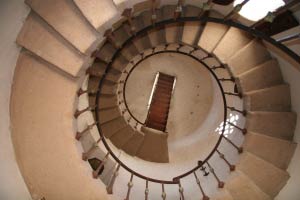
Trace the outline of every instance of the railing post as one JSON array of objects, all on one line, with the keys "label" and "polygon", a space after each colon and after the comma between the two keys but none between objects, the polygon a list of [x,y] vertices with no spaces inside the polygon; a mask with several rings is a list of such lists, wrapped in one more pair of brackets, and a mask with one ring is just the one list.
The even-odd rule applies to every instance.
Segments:
[{"label": "railing post", "polygon": [[123,200],[129,200],[131,189],[133,186],[133,174],[131,174],[130,180],[127,185],[128,187],[126,198]]},{"label": "railing post", "polygon": [[76,119],[83,113],[87,111],[91,111],[97,108],[97,106],[95,105],[93,106],[89,106],[86,108],[82,110],[78,110],[78,109],[75,111],[74,116]]},{"label": "railing post", "polygon": [[164,185],[162,182],[162,195],[161,196],[163,200],[166,200],[167,194],[166,196]]},{"label": "railing post", "polygon": [[223,18],[226,20],[228,20],[233,18],[243,7],[248,1],[249,3],[249,0],[244,0],[244,1],[234,7],[232,11],[227,15]]},{"label": "railing post", "polygon": [[245,128],[241,128],[234,124],[229,121],[227,121],[228,124],[234,127],[239,130],[245,135],[247,133],[247,129]]},{"label": "railing post", "polygon": [[104,167],[104,166],[106,163],[108,159],[109,154],[110,155],[109,151],[105,156],[102,162],[94,172],[93,170],[93,178],[95,178],[95,179],[99,177],[99,173],[102,167]]},{"label": "railing post", "polygon": [[122,16],[126,18],[130,27],[130,30],[131,34],[135,35],[136,31],[136,27],[134,27],[132,19],[132,9],[130,8],[128,8],[124,10],[122,14]]},{"label": "railing post", "polygon": [[199,187],[203,197],[202,200],[209,200],[209,197],[205,195],[207,194],[204,193],[204,191],[202,187],[199,179],[196,174],[196,172],[193,172],[194,176],[196,180],[196,182]]},{"label": "railing post", "polygon": [[148,200],[149,193],[149,189],[148,180],[146,180],[146,184],[145,193],[145,200]]},{"label": "railing post", "polygon": [[229,167],[230,171],[234,171],[235,169],[235,165],[232,164],[226,159],[224,154],[222,153],[217,149],[216,152],[219,154],[220,158],[224,160],[225,162]]},{"label": "railing post", "polygon": [[93,124],[87,126],[85,130],[84,128],[84,130],[80,132],[78,130],[76,133],[76,137],[75,135],[76,140],[80,140],[80,139],[83,135],[94,127],[98,122],[94,122]]},{"label": "railing post", "polygon": [[156,0],[152,0],[151,3],[152,1],[151,9],[151,13],[152,13],[151,17],[151,21],[153,26],[155,25],[157,19],[156,10]]},{"label": "railing post", "polygon": [[116,48],[119,49],[121,46],[117,41],[112,31],[112,29],[109,29],[105,31],[104,36],[105,37],[106,37],[109,42]]},{"label": "railing post", "polygon": [[227,106],[227,107],[229,110],[234,111],[240,113],[244,116],[248,115],[247,114],[247,111],[245,110],[239,110],[233,107]]},{"label": "railing post", "polygon": [[210,171],[213,175],[217,181],[218,182],[218,186],[219,188],[223,188],[225,183],[222,181],[220,181],[220,180],[216,174],[214,169],[213,168],[209,163],[208,161],[207,164],[209,168]]},{"label": "railing post", "polygon": [[223,136],[224,139],[229,143],[237,150],[239,154],[243,153],[243,147],[239,147],[235,144],[229,139],[227,137]]},{"label": "railing post", "polygon": [[179,188],[180,200],[184,200],[185,199],[184,196],[184,189],[181,184],[180,181],[180,179],[178,183]]},{"label": "railing post", "polygon": [[102,139],[101,136],[91,147],[87,152],[82,153],[82,160],[87,161],[91,154],[95,151],[98,146],[99,142],[103,140]]},{"label": "railing post", "polygon": [[174,20],[178,19],[181,15],[182,13],[183,0],[178,0],[177,6],[175,11],[174,14]]},{"label": "railing post", "polygon": [[86,89],[88,90],[82,90],[84,89],[80,88],[77,93],[77,95],[78,97],[86,93],[88,93],[88,95],[93,95],[97,94],[98,90],[99,89],[94,90],[90,90]]},{"label": "railing post", "polygon": [[199,15],[200,19],[202,16],[208,15],[209,11],[210,10],[212,5],[210,4],[212,4],[212,0],[208,0],[207,2],[203,3],[202,2],[201,9],[202,9]]},{"label": "railing post", "polygon": [[113,186],[118,175],[119,174],[120,164],[118,164],[116,169],[115,170],[109,183],[106,188],[108,194],[113,194]]}]

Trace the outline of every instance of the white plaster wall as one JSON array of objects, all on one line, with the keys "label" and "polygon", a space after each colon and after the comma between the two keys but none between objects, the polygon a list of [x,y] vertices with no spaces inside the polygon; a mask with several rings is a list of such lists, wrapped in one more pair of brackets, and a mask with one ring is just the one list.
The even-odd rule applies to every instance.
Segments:
[{"label": "white plaster wall", "polygon": [[15,41],[17,35],[29,10],[23,2],[22,0],[0,0],[0,83],[0,108],[1,112],[0,123],[0,199],[7,200],[27,200],[31,199],[30,195],[24,182],[15,159],[14,151],[11,139],[9,109],[12,80],[16,62],[20,49],[16,44]]}]

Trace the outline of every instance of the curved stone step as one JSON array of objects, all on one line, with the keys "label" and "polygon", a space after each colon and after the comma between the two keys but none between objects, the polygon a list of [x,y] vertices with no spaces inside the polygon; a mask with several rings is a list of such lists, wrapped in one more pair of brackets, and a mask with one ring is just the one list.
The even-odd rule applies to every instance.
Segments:
[{"label": "curved stone step", "polygon": [[183,7],[183,11],[182,14],[184,17],[199,17],[199,16],[202,11],[202,9],[196,6],[191,5],[187,5]]},{"label": "curved stone step", "polygon": [[123,116],[120,116],[116,118],[105,123],[101,124],[101,129],[105,137],[109,138],[116,133],[127,126],[127,122],[125,120]]},{"label": "curved stone step", "polygon": [[271,87],[246,93],[244,97],[244,106],[246,110],[251,111],[269,111],[282,112],[286,112],[291,111],[291,98],[290,89],[289,85],[285,84],[280,85]]},{"label": "curved stone step", "polygon": [[173,24],[169,24],[165,26],[166,42],[169,44],[175,43],[179,43],[181,40],[183,28],[183,23],[171,23]]},{"label": "curved stone step", "polygon": [[274,198],[285,185],[290,176],[287,172],[283,170],[278,168],[272,164],[250,153],[246,152],[245,151],[241,157],[241,158],[237,167],[238,170],[243,172],[246,175],[263,191],[267,194]]},{"label": "curved stone step", "polygon": [[125,151],[128,154],[132,156],[136,156],[137,153],[143,143],[144,138],[145,136],[142,132],[136,131],[135,131],[133,136],[123,145],[121,149]]},{"label": "curved stone step", "polygon": [[246,45],[252,40],[252,36],[241,30],[233,27],[231,27],[226,33],[220,41],[216,47],[213,52],[223,63],[227,63],[227,60],[238,51]]},{"label": "curved stone step", "polygon": [[80,51],[88,54],[92,52],[97,46],[100,42],[100,36],[97,32],[84,18],[81,13],[73,2],[69,0],[26,0],[25,2],[49,24],[67,40],[72,44]]},{"label": "curved stone step", "polygon": [[135,45],[133,44],[135,43],[130,42],[129,44],[124,47],[123,48],[121,52],[121,53],[126,59],[130,61],[131,60],[137,55],[139,54],[139,52]]},{"label": "curved stone step", "polygon": [[118,148],[122,149],[122,145],[123,146],[125,145],[127,141],[129,141],[132,136],[134,135],[135,131],[131,126],[132,125],[127,125],[127,126],[121,129],[115,133],[110,137],[111,142]]},{"label": "curved stone step", "polygon": [[186,44],[194,46],[196,46],[199,40],[199,33],[202,29],[201,22],[197,22],[197,21],[195,22],[185,22],[183,28],[182,38],[181,41]]},{"label": "curved stone step", "polygon": [[165,5],[161,7],[162,13],[162,19],[164,20],[173,19],[174,17],[174,13],[176,9],[176,5]]},{"label": "curved stone step", "polygon": [[112,96],[100,95],[98,101],[98,108],[101,109],[110,108],[118,105],[118,100],[117,96]]},{"label": "curved stone step", "polygon": [[217,195],[215,195],[215,196],[210,199],[212,200],[234,200],[230,193],[230,192],[225,189],[220,190],[222,191],[218,191]]},{"label": "curved stone step", "polygon": [[79,9],[80,9],[83,14],[92,25],[94,28],[100,31],[101,31],[102,26],[107,24],[114,19],[119,16],[118,11],[113,1],[104,0],[98,1],[100,0],[73,0]]},{"label": "curved stone step", "polygon": [[25,22],[19,34],[17,39],[17,43],[60,69],[65,72],[73,76],[77,76],[82,68],[87,68],[91,60],[83,55],[77,50],[60,35],[51,27],[37,15],[33,13],[30,13]]},{"label": "curved stone step", "polygon": [[269,136],[292,141],[293,138],[297,117],[296,113],[290,112],[248,112],[246,122],[246,127],[248,131],[256,132],[257,133],[264,134]]},{"label": "curved stone step", "polygon": [[106,41],[100,48],[96,53],[95,56],[102,61],[108,63],[111,61],[113,56],[117,50],[110,42]]},{"label": "curved stone step", "polygon": [[226,33],[228,31],[229,27],[225,25],[216,23],[208,22],[205,26],[199,41],[197,44],[208,52],[212,52],[216,47],[217,45]]},{"label": "curved stone step", "polygon": [[100,93],[102,94],[109,95],[116,95],[117,87],[117,85],[107,84],[105,83],[106,82],[102,83],[102,85]]},{"label": "curved stone step", "polygon": [[271,200],[271,197],[269,196],[265,193],[249,178],[244,174],[241,172],[235,172],[235,174],[231,176],[227,182],[226,181],[225,187],[230,193],[234,200]]},{"label": "curved stone step", "polygon": [[125,23],[126,24],[123,24],[115,30],[114,29],[113,34],[117,44],[120,46],[121,46],[128,40],[131,35],[129,31],[130,31],[130,29],[129,25]]},{"label": "curved stone step", "polygon": [[165,163],[169,162],[168,147],[167,139],[168,135],[159,131],[155,131],[155,130],[143,127],[141,131],[145,134],[145,137],[142,145],[136,155],[141,158],[148,161],[153,162]]},{"label": "curved stone step", "polygon": [[271,55],[270,54],[266,48],[259,40],[255,39],[248,44],[237,52],[231,57],[229,59],[227,63],[229,66],[232,72],[235,76],[237,76],[261,64],[262,64],[271,59]]},{"label": "curved stone step", "polygon": [[116,105],[116,107],[104,109],[100,109],[96,112],[98,112],[99,119],[99,123],[101,124],[112,120],[117,118],[121,116],[121,114],[118,107]]},{"label": "curved stone step", "polygon": [[249,91],[262,89],[267,88],[278,85],[281,85],[283,82],[282,74],[279,66],[278,65],[277,61],[272,59],[256,67],[245,73],[241,74],[238,78],[238,85],[243,93],[249,92]]},{"label": "curved stone step", "polygon": [[153,30],[149,31],[148,32],[148,36],[150,40],[152,47],[156,47],[157,46],[166,44],[166,35],[164,27],[160,27],[158,28],[154,28]]},{"label": "curved stone step", "polygon": [[266,161],[271,163],[277,167],[281,169],[286,170],[297,146],[297,144],[293,142],[288,141],[265,135],[251,132],[249,132],[246,136],[243,147],[244,147],[244,149],[253,154],[257,156],[258,156]]},{"label": "curved stone step", "polygon": [[129,62],[123,55],[118,55],[120,56],[116,57],[112,63],[111,67],[112,65],[112,67],[120,72],[121,72],[125,69]]}]

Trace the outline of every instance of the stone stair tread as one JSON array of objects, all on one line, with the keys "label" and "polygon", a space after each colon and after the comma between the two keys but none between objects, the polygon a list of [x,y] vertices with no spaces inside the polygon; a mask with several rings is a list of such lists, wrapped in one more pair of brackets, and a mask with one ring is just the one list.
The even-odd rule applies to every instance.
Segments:
[{"label": "stone stair tread", "polygon": [[[243,93],[249,92],[253,90],[255,90],[267,88],[274,86],[283,84],[283,80],[281,71],[276,60],[271,59],[260,65],[238,76],[238,85]],[[272,74],[272,76],[269,75]]]},{"label": "stone stair tread", "polygon": [[80,10],[94,28],[100,31],[101,27],[109,21],[119,16],[118,11],[113,1],[109,1],[103,0],[104,1],[94,0],[74,0],[75,3]]},{"label": "stone stair tread", "polygon": [[154,28],[150,31],[148,31],[148,36],[150,40],[152,47],[156,47],[157,46],[166,44],[165,34],[165,30],[164,27],[160,27],[158,28]]},{"label": "stone stair tread", "polygon": [[127,24],[124,24],[118,28],[117,29],[113,31],[114,36],[116,40],[116,43],[121,46],[122,46],[127,39],[129,39],[130,35],[129,33],[128,35],[127,28],[128,27],[124,27],[128,25]]},{"label": "stone stair tread", "polygon": [[233,175],[232,175],[226,183],[225,188],[230,194],[233,198],[235,200],[271,200],[271,197],[269,196],[260,189],[251,179],[247,177],[244,173],[238,171]]},{"label": "stone stair tread", "polygon": [[246,45],[252,40],[252,36],[241,30],[233,27],[231,27],[226,33],[220,41],[216,47],[213,52],[223,63],[227,63],[227,60],[233,55],[240,49],[242,48]]},{"label": "stone stair tread", "polygon": [[272,137],[276,137],[281,139],[290,140],[290,142],[293,138],[296,124],[297,116],[297,114],[293,112],[266,112],[259,111],[255,112],[248,112],[247,118],[246,121],[246,127],[248,131],[250,131],[258,133],[267,135]]},{"label": "stone stair tread", "polygon": [[242,172],[246,175],[263,191],[267,194],[274,198],[285,185],[290,176],[287,172],[260,158],[248,152],[244,152],[240,159],[238,166],[237,164],[237,169]]},{"label": "stone stair tread", "polygon": [[179,43],[180,42],[183,28],[182,24],[184,23],[170,23],[172,24],[165,25],[165,32],[166,42],[169,44],[175,43]]},{"label": "stone stair tread", "polygon": [[267,88],[253,91],[245,93],[245,97],[244,104],[245,109],[251,111],[269,111],[282,112],[286,112],[291,111],[291,99],[290,88],[288,84],[283,84]]},{"label": "stone stair tread", "polygon": [[116,147],[121,149],[124,144],[126,144],[126,142],[130,140],[130,138],[134,135],[135,131],[131,126],[132,125],[127,125],[127,126],[121,129],[117,132],[113,134],[110,138],[111,141]]},{"label": "stone stair tread", "polygon": [[266,161],[271,163],[277,167],[281,169],[286,170],[294,153],[295,149],[297,146],[297,144],[291,141],[289,141],[265,135],[252,132],[248,132],[246,136],[243,147],[247,151],[257,156],[258,156]]},{"label": "stone stair tread", "polygon": [[132,156],[136,156],[136,155],[142,144],[145,136],[144,135],[142,132],[137,131],[136,130],[134,134],[124,145],[121,149],[125,151],[127,153]]},{"label": "stone stair tread", "polygon": [[200,38],[196,37],[199,35],[199,32],[202,28],[201,23],[196,21],[197,22],[185,22],[183,28],[183,32],[181,41],[186,44],[194,46],[198,43],[198,39]]},{"label": "stone stair tread", "polygon": [[120,116],[116,118],[103,124],[101,124],[101,129],[105,137],[109,138],[117,132],[127,126],[127,124],[123,116]]},{"label": "stone stair tread", "polygon": [[135,45],[131,42],[129,43],[125,46],[123,48],[121,52],[122,55],[128,60],[132,60],[135,56],[139,54],[139,52]]},{"label": "stone stair tread", "polygon": [[234,200],[230,193],[230,192],[225,189],[223,189],[216,194],[216,195],[211,198],[211,200]]},{"label": "stone stair tread", "polygon": [[92,66],[87,69],[87,72],[90,76],[101,77],[105,74],[105,71],[106,69],[102,67],[99,67],[98,63],[94,63]]},{"label": "stone stair tread", "polygon": [[166,163],[169,162],[168,147],[167,139],[168,135],[165,133],[154,131],[150,129],[143,127],[142,126],[142,131],[145,135],[144,141],[143,142],[138,152],[137,151],[137,156],[145,160],[152,162]]},{"label": "stone stair tread", "polygon": [[266,48],[259,40],[255,39],[248,44],[244,47],[238,51],[231,57],[229,59],[227,63],[231,70],[234,75],[237,76],[267,61],[271,59],[271,55],[270,54]]},{"label": "stone stair tread", "polygon": [[112,95],[116,94],[117,88],[117,86],[115,85],[107,84],[103,83],[101,89],[100,93],[103,94],[112,94]]},{"label": "stone stair tread", "polygon": [[117,106],[115,107],[103,110],[98,110],[99,122],[101,124],[117,118],[121,116],[121,114],[118,107]]},{"label": "stone stair tread", "polygon": [[115,96],[109,97],[100,95],[98,101],[98,105],[99,109],[113,107],[113,106],[117,106],[118,102],[117,96]]},{"label": "stone stair tread", "polygon": [[99,35],[93,27],[88,23],[85,20],[76,6],[71,1],[65,0],[46,0],[42,1],[38,0],[26,0],[25,2],[49,24],[67,40],[83,53],[91,53],[91,50],[95,49],[99,42]]},{"label": "stone stair tread", "polygon": [[37,15],[33,13],[30,13],[27,18],[17,38],[17,43],[40,57],[65,72],[71,75],[76,77],[79,73],[82,68],[86,69],[89,64],[91,60],[83,55],[77,50],[60,35],[48,25]]},{"label": "stone stair tread", "polygon": [[118,55],[114,61],[113,61],[111,66],[115,69],[121,72],[125,69],[129,62],[128,61],[124,56],[120,55]]},{"label": "stone stair tread", "polygon": [[228,31],[229,27],[225,25],[211,22],[207,22],[205,26],[199,41],[197,44],[208,52],[212,52],[215,48],[219,42],[226,33]]},{"label": "stone stair tread", "polygon": [[143,34],[137,37],[136,39],[132,40],[133,43],[140,53],[141,53],[148,49],[152,48],[151,42],[149,38],[147,33],[146,33],[144,34]]},{"label": "stone stair tread", "polygon": [[162,9],[162,14],[163,20],[166,20],[174,18],[174,13],[176,9],[176,5],[164,5],[163,7],[162,5],[161,11]]},{"label": "stone stair tread", "polygon": [[183,16],[186,17],[198,17],[200,14],[202,10],[202,9],[196,6],[190,5],[185,5],[183,8]]}]

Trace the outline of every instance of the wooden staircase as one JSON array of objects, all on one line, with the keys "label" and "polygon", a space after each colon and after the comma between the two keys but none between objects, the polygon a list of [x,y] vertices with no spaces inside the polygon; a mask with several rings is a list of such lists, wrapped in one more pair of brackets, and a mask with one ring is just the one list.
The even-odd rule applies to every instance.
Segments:
[{"label": "wooden staircase", "polygon": [[166,74],[160,73],[159,72],[157,81],[153,94],[145,123],[147,127],[159,130],[165,132],[167,123],[170,105],[174,82],[175,82],[175,77]]}]

